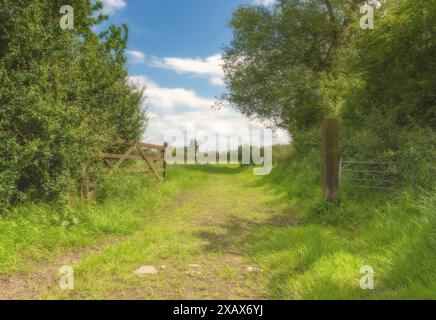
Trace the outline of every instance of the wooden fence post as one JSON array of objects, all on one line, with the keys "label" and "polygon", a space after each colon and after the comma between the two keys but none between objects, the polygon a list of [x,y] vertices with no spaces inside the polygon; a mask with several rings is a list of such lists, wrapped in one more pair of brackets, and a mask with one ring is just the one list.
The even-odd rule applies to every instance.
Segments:
[{"label": "wooden fence post", "polygon": [[340,179],[339,177],[340,173],[340,161],[339,138],[339,124],[337,119],[324,119],[321,128],[322,136],[323,154],[324,176],[324,196],[326,201],[339,201],[340,185],[339,187]]},{"label": "wooden fence post", "polygon": [[167,163],[165,158],[166,154],[166,150],[168,146],[168,143],[165,142],[164,144],[163,157],[163,173],[164,179],[166,182],[167,178]]}]

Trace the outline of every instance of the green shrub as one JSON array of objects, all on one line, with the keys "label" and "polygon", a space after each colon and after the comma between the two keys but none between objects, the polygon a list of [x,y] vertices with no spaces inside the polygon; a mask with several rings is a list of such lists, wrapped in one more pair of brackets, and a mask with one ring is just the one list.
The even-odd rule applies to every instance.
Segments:
[{"label": "green shrub", "polygon": [[0,121],[0,211],[6,209],[8,205],[29,199],[64,202],[66,192],[74,192],[82,174],[82,168],[91,161],[97,151],[101,150],[117,136],[135,140],[141,136],[145,120],[144,112],[141,108],[142,93],[128,84],[124,52],[127,43],[127,29],[111,26],[103,34],[95,34],[92,29],[104,20],[104,16],[97,16],[97,10],[101,9],[101,3],[88,0],[73,0],[68,3],[75,8],[75,28],[71,30],[62,30],[59,25],[59,8],[64,4],[61,0],[23,1],[7,0],[1,2],[0,11]]}]

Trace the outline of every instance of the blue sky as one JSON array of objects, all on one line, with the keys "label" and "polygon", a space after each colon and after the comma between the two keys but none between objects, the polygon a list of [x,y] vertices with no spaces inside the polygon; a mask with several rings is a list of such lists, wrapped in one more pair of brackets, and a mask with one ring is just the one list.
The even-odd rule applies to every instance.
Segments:
[{"label": "blue sky", "polygon": [[[260,122],[248,119],[228,108],[218,110],[212,107],[226,90],[222,80],[221,55],[223,48],[230,43],[232,36],[228,23],[234,10],[242,4],[255,4],[270,5],[275,0],[104,0],[104,10],[110,17],[109,22],[117,24],[125,23],[129,26],[128,67],[132,82],[146,86],[146,106],[152,117],[144,137],[145,140],[157,143],[163,142],[164,132],[170,128],[183,128],[187,124],[194,124],[198,128],[229,135],[240,129],[264,127]],[[288,138],[285,132],[279,131],[277,135],[277,142],[286,142]]]}]

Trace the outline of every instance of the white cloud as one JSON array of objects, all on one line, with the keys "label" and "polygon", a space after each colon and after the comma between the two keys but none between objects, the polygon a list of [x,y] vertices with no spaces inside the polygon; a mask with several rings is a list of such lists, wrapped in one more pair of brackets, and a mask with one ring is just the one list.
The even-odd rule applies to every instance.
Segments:
[{"label": "white cloud", "polygon": [[171,57],[161,58],[154,58],[151,63],[151,66],[170,70],[174,71],[180,74],[187,74],[204,77],[208,78],[211,84],[216,85],[224,85],[223,76],[224,78],[224,73],[222,67],[222,57],[220,54],[216,54],[205,59],[197,58],[198,59],[186,58]]},{"label": "white cloud", "polygon": [[125,8],[127,4],[125,1],[126,0],[102,0],[103,4],[103,12],[106,14],[110,14],[117,10],[119,10]]},{"label": "white cloud", "polygon": [[135,50],[127,50],[126,52],[131,58],[131,62],[134,64],[139,64],[144,62],[145,60],[145,55],[143,52]]},{"label": "white cloud", "polygon": [[253,4],[258,5],[270,6],[271,5],[275,3],[277,1],[275,0],[252,0]]},{"label": "white cloud", "polygon": [[[241,138],[247,138],[246,133],[249,130],[266,128],[263,124],[257,121],[251,121],[242,115],[230,109],[216,110],[210,109],[208,110],[201,110],[181,113],[155,114],[150,121],[147,129],[144,135],[144,140],[156,143],[160,143],[164,142],[164,136],[166,131],[170,129],[179,129],[184,132],[188,127],[194,126],[197,132],[201,130],[205,130],[214,134],[220,135],[222,141],[226,141],[226,137],[233,137],[237,136]],[[289,143],[290,139],[286,131],[278,129],[273,140],[275,144],[283,143]]]},{"label": "white cloud", "polygon": [[[207,130],[214,133],[230,136],[236,134],[240,130],[265,128],[265,125],[257,121],[253,121],[248,119],[239,113],[229,108],[216,109],[211,108],[216,104],[217,100],[213,98],[207,98],[199,96],[195,91],[178,88],[163,88],[143,75],[138,76],[130,76],[129,82],[140,87],[146,87],[145,93],[146,101],[151,119],[143,140],[156,143],[163,143],[165,131],[169,129],[186,129],[186,125],[195,123],[197,130]],[[288,134],[284,131],[278,131],[275,139],[275,143],[286,143],[290,140]]]},{"label": "white cloud", "polygon": [[162,112],[172,112],[183,109],[194,110],[208,110],[218,101],[215,99],[200,97],[195,91],[178,88],[162,88],[142,74],[141,76],[131,76],[129,79],[130,82],[140,87],[145,87],[146,103],[150,105],[154,110]]}]

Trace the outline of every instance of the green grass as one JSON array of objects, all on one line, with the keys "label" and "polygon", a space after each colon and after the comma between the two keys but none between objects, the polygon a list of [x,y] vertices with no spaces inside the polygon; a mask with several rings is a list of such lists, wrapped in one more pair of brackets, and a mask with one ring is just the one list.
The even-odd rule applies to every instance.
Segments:
[{"label": "green grass", "polygon": [[[84,254],[74,265],[76,283],[73,291],[60,290],[55,279],[49,286],[37,291],[36,297],[70,299],[311,299],[436,299],[436,293],[436,196],[432,191],[397,189],[384,193],[344,187],[340,204],[326,204],[321,199],[320,174],[316,167],[317,155],[310,154],[297,162],[292,158],[278,165],[268,177],[254,177],[249,166],[191,166],[170,168],[170,182],[162,185],[137,177],[128,179],[114,178],[103,185],[95,203],[88,205],[75,205],[61,220],[55,210],[41,205],[22,206],[0,223],[1,272],[5,275],[27,270],[39,259],[43,260],[63,253],[66,248],[82,248]],[[360,268],[364,265],[372,266],[375,273],[375,290],[360,289]],[[155,265],[159,274],[139,277],[132,272],[143,265]],[[88,246],[105,240],[116,236],[116,241],[95,252],[86,251]],[[248,271],[248,267],[259,268],[256,272]]]},{"label": "green grass", "polygon": [[[269,287],[272,298],[327,299],[436,299],[436,197],[435,192],[407,190],[396,190],[388,192],[372,191],[344,187],[341,204],[327,204],[322,201],[320,185],[321,178],[318,171],[309,166],[315,162],[310,157],[306,159],[295,164],[292,160],[277,167],[272,175],[260,182],[272,190],[277,195],[281,202],[290,206],[290,210],[298,212],[300,223],[298,227],[278,228],[265,227],[249,236],[247,240],[256,244],[250,247],[250,254],[256,257],[264,267],[274,275]],[[359,279],[363,276],[359,272],[361,265],[369,265],[373,267],[375,275],[375,290],[362,290],[359,285]]]},{"label": "green grass", "polygon": [[153,216],[156,212],[165,206],[167,202],[183,192],[188,187],[193,188],[208,177],[201,174],[192,174],[188,176],[181,172],[182,168],[175,167],[171,169],[169,182],[164,184],[158,183],[152,175],[128,174],[119,174],[101,182],[94,201],[88,204],[75,201],[70,208],[60,208],[54,205],[29,203],[15,208],[6,215],[0,217],[0,276],[16,274],[31,269],[35,262],[44,261],[62,254],[71,249],[89,246],[112,237],[125,236],[146,225],[146,220]]},{"label": "green grass", "polygon": [[[266,284],[265,275],[248,273],[247,267],[257,263],[241,253],[240,236],[244,234],[240,229],[232,229],[231,224],[236,222],[238,217],[251,220],[259,213],[251,208],[263,196],[258,189],[243,190],[247,180],[252,178],[250,168],[238,167],[190,167],[183,171],[187,177],[202,175],[210,178],[202,180],[201,187],[186,189],[185,196],[169,209],[158,212],[154,218],[149,220],[141,231],[125,241],[121,241],[96,254],[90,255],[74,266],[76,281],[75,291],[64,291],[55,286],[43,294],[44,298],[81,299],[208,299],[219,298],[234,299],[267,297],[264,291]],[[158,270],[158,274],[139,277],[132,272],[143,265],[154,265]],[[246,196],[241,198],[241,191]]]}]

